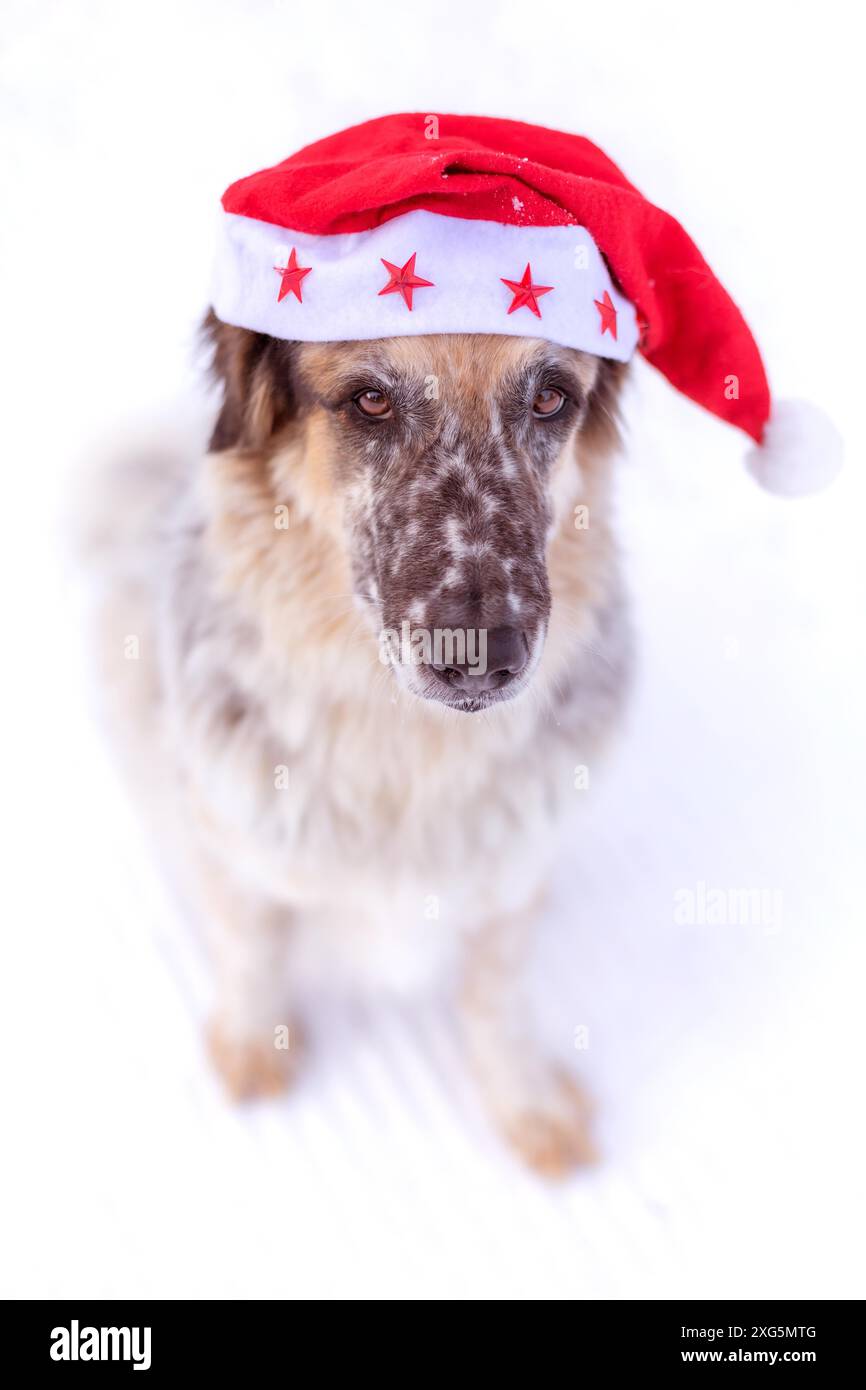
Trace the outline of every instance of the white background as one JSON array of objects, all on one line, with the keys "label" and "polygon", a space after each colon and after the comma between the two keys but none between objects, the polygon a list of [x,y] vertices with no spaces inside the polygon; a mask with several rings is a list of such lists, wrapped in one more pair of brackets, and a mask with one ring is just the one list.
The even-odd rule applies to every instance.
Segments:
[{"label": "white background", "polygon": [[[0,250],[3,663],[3,953],[0,1007],[3,1119],[0,1195],[0,1291],[8,1295],[481,1297],[863,1296],[863,466],[862,49],[849,4],[449,3],[84,3],[4,6]],[[820,401],[847,437],[848,471],[828,494],[797,504],[765,497],[739,468],[744,440],[683,400],[641,364],[629,403],[629,457],[621,467],[621,526],[643,658],[628,730],[604,781],[585,794],[539,947],[534,996],[549,1043],[582,1070],[598,1100],[602,1165],[556,1189],[520,1172],[487,1131],[460,1065],[447,1012],[433,1002],[403,1012],[367,1007],[315,1017],[313,1065],[293,1097],[240,1115],[225,1106],[202,1058],[199,1027],[208,981],[159,880],[87,709],[81,639],[62,557],[77,466],[106,428],[151,415],[192,387],[194,327],[206,303],[216,201],[227,183],[338,127],[390,110],[469,111],[558,125],[593,137],[649,196],[679,216],[744,309],[761,343],[776,393]],[[701,884],[781,893],[780,925],[677,926],[673,895]],[[577,1027],[589,1027],[589,1049],[574,1052]]]}]

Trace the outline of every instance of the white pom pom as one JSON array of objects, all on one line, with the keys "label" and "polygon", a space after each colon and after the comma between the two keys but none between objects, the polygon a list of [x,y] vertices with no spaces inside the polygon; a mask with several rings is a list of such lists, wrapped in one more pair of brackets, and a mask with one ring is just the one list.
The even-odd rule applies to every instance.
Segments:
[{"label": "white pom pom", "polygon": [[829,485],[841,469],[843,446],[841,435],[827,416],[817,407],[805,401],[783,401],[776,404],[765,430],[763,444],[751,448],[746,457],[746,467],[763,488],[777,495],[794,497],[816,492]]}]

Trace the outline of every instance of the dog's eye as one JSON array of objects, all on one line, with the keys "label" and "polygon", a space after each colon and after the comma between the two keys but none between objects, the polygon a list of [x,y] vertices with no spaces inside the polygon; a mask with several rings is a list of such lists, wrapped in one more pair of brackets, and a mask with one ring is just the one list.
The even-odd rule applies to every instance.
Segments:
[{"label": "dog's eye", "polygon": [[375,389],[371,388],[360,392],[353,397],[353,401],[356,407],[361,413],[369,418],[383,419],[391,416],[392,410],[389,398],[383,393]]},{"label": "dog's eye", "polygon": [[532,413],[537,418],[550,418],[560,412],[565,403],[565,395],[554,388],[544,388],[537,393],[532,404]]}]

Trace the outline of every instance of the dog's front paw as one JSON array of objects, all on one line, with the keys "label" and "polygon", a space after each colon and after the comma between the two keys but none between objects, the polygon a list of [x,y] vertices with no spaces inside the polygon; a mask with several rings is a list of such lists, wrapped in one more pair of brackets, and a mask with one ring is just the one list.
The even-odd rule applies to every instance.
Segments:
[{"label": "dog's front paw", "polygon": [[272,1037],[237,1036],[218,1015],[208,1026],[206,1037],[209,1056],[230,1097],[236,1101],[276,1096],[289,1087],[296,1077],[300,1059],[301,1044],[299,1031],[293,1027],[289,1030],[277,1029]]},{"label": "dog's front paw", "polygon": [[548,1178],[563,1178],[577,1167],[591,1164],[597,1160],[597,1153],[591,1137],[591,1108],[588,1098],[575,1077],[562,1067],[549,1065],[532,1076],[515,1075],[513,1086],[488,1097],[495,1122],[509,1144],[530,1167]]}]

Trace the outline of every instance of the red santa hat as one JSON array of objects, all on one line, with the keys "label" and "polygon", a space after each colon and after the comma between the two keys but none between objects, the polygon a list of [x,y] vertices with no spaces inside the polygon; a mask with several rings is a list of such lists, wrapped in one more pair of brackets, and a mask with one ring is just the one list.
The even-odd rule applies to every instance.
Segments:
[{"label": "red santa hat", "polygon": [[374,119],[309,145],[279,164],[239,180],[225,192],[213,295],[214,311],[229,323],[289,340],[332,341],[434,333],[499,333],[537,337],[625,362],[638,349],[677,389],[751,437],[750,470],[771,491],[792,495],[820,487],[833,477],[841,460],[841,439],[822,413],[805,404],[772,405],[761,353],[742,315],[679,222],[645,198],[602,151],[585,138],[523,123],[486,117],[402,114]]}]

